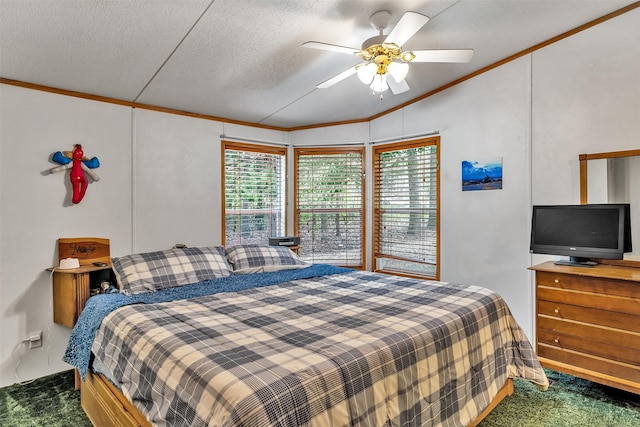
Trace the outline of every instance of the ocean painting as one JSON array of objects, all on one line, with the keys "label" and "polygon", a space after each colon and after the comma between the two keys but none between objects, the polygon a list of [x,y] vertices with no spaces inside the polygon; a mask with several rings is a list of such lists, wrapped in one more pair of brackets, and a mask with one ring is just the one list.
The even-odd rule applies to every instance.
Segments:
[{"label": "ocean painting", "polygon": [[502,157],[471,161],[465,160],[462,161],[462,191],[491,190],[502,189]]}]

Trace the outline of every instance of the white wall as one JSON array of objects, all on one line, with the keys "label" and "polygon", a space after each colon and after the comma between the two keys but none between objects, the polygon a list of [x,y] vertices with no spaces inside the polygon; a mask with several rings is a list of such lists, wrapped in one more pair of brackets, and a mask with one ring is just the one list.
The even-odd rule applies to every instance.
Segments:
[{"label": "white wall", "polygon": [[[442,280],[485,285],[502,294],[528,335],[533,336],[532,274],[526,268],[544,258],[528,254],[531,204],[579,202],[578,154],[640,148],[640,86],[637,79],[640,69],[640,10],[635,10],[367,124],[357,124],[287,133],[139,110],[0,84],[0,343],[0,386],[15,383],[14,370],[22,381],[70,368],[60,361],[70,330],[52,323],[50,278],[44,269],[56,263],[56,238],[90,236],[110,238],[112,255],[165,248],[181,241],[190,245],[217,244],[221,241],[220,218],[220,134],[301,145],[366,141],[439,130],[441,137],[441,210]],[[81,204],[70,207],[68,174],[45,174],[52,165],[48,160],[54,151],[71,149],[74,143],[82,143],[88,156],[98,156],[100,181],[92,184]],[[503,157],[504,189],[462,193],[460,186],[462,160]],[[34,329],[45,331],[44,347],[28,351],[18,342]]]},{"label": "white wall", "polygon": [[222,123],[144,110],[135,110],[134,119],[134,219],[134,237],[133,252],[142,252],[170,248],[176,243],[183,243],[189,246],[209,246],[221,244],[221,185],[220,161],[221,149],[219,136],[222,131]]},{"label": "white wall", "polygon": [[[62,237],[110,237],[112,251],[123,254],[131,250],[131,148],[130,144],[131,110],[119,106],[13,87],[0,84],[1,198],[0,219],[0,387],[17,381],[14,372],[21,381],[70,368],[60,360],[71,330],[52,323],[52,310],[50,276],[44,269],[57,264],[57,238]],[[49,174],[48,169],[57,165],[49,160],[54,152],[71,150],[74,143],[82,143],[86,157],[99,157],[101,166],[95,170],[101,180],[90,184],[83,200],[77,205],[71,205],[69,172]],[[44,331],[44,347],[29,350],[20,341],[36,330]]]},{"label": "white wall", "polygon": [[532,124],[533,146],[532,161],[534,173],[532,192],[534,204],[572,203],[579,204],[579,172],[578,155],[584,153],[596,153],[640,148],[640,41],[640,10],[637,9],[533,53],[533,75]]}]

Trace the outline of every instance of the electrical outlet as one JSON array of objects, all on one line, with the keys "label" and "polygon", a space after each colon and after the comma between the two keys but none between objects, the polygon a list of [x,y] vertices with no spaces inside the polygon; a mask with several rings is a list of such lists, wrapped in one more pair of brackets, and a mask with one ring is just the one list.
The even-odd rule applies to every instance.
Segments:
[{"label": "electrical outlet", "polygon": [[42,331],[34,331],[29,334],[28,343],[29,341],[29,348],[31,349],[39,347],[42,347],[43,343],[42,342]]}]

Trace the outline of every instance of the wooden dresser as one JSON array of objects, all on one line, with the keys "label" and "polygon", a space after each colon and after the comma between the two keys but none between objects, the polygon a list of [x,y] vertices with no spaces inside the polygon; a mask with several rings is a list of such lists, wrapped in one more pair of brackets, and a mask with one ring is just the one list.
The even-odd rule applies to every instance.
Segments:
[{"label": "wooden dresser", "polygon": [[591,268],[554,265],[553,261],[530,267],[536,274],[536,348],[541,364],[548,368],[635,393],[640,394],[640,268],[614,266],[601,264]]}]

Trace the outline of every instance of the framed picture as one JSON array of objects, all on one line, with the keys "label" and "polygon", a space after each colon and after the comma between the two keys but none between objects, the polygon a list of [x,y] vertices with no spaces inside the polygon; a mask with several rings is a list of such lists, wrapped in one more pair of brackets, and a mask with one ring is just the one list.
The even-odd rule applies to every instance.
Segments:
[{"label": "framed picture", "polygon": [[462,191],[491,190],[502,189],[502,157],[497,157],[480,160],[462,160]]}]

